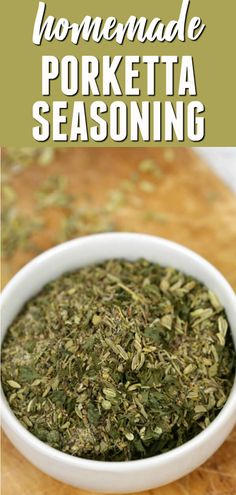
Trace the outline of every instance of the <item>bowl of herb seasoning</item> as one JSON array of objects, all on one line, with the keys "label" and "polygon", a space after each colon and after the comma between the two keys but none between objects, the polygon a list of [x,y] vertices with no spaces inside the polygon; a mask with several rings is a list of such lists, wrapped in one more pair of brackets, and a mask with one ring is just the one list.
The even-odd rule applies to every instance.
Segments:
[{"label": "bowl of herb seasoning", "polygon": [[64,243],[44,253],[25,266],[8,284],[2,294],[2,423],[6,434],[23,455],[44,472],[64,482],[85,489],[107,492],[131,492],[154,488],[178,479],[199,466],[220,446],[234,426],[236,414],[235,358],[236,328],[236,300],[234,292],[222,275],[204,259],[182,246],[164,239],[142,234],[114,233],[89,236]]}]

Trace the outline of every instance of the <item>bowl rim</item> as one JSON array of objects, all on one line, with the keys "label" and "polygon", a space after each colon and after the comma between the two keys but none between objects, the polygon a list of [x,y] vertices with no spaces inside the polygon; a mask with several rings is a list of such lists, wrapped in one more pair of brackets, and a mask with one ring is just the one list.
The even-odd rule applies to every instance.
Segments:
[{"label": "bowl rim", "polygon": [[[123,461],[102,461],[84,458],[71,455],[54,448],[40,440],[26,429],[20,422],[14,414],[7,401],[1,385],[1,416],[3,420],[3,430],[4,428],[4,423],[22,440],[43,455],[49,458],[63,463],[67,465],[89,469],[95,471],[123,473],[132,470],[145,470],[147,466],[153,466],[160,467],[164,464],[178,460],[184,455],[189,455],[196,449],[202,446],[206,440],[215,435],[228,421],[232,416],[234,411],[236,416],[236,376],[233,386],[225,404],[214,420],[200,433],[180,446],[172,449],[170,451],[142,459]],[[119,232],[114,232],[110,233],[103,233],[80,237],[55,246],[45,251],[31,260],[16,273],[7,284],[3,290],[0,299],[0,308],[8,299],[8,294],[15,285],[20,283],[21,277],[30,275],[32,271],[39,264],[45,262],[59,252],[67,251],[68,248],[82,244],[88,241],[95,242],[99,239],[106,237],[117,241],[117,237],[124,238],[134,238],[138,239],[145,238],[163,245],[168,246],[193,258],[204,267],[204,270],[210,270],[213,276],[217,277],[230,299],[230,305],[236,304],[236,296],[232,288],[221,272],[217,269],[208,261],[194,251],[176,242],[171,241],[162,237],[141,233]],[[109,256],[105,256],[104,259],[109,259]]]}]

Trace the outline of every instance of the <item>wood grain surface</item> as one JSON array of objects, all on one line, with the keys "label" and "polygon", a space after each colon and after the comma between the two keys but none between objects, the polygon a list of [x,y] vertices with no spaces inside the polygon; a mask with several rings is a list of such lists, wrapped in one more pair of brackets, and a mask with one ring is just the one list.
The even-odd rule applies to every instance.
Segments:
[{"label": "wood grain surface", "polygon": [[[62,174],[67,177],[69,190],[76,198],[75,205],[86,201],[96,209],[103,205],[111,191],[120,191],[127,181],[137,173],[140,161],[152,157],[159,164],[160,173],[155,177],[147,173],[142,173],[135,186],[135,191],[126,192],[124,201],[112,214],[113,229],[124,231],[144,232],[162,236],[183,244],[193,249],[213,263],[225,276],[236,290],[236,198],[228,189],[191,150],[183,149],[170,150],[162,149],[87,149],[68,150],[62,153],[56,153],[53,163],[45,167],[32,164],[11,177],[10,181],[17,193],[20,206],[23,212],[31,218],[36,214],[35,193],[48,176]],[[220,449],[202,466],[187,476],[171,484],[142,493],[152,495],[236,495],[236,431],[235,429]],[[2,495],[82,495],[87,492],[64,485],[45,475],[24,459],[3,434],[2,439]],[[58,230],[63,212],[61,208],[53,207],[43,210],[44,227],[34,235],[34,242],[39,253],[58,242]],[[11,258],[3,262],[2,269],[3,286],[19,268],[35,255],[35,248],[30,250],[16,250]],[[144,182],[152,183],[152,188],[142,186]]]}]

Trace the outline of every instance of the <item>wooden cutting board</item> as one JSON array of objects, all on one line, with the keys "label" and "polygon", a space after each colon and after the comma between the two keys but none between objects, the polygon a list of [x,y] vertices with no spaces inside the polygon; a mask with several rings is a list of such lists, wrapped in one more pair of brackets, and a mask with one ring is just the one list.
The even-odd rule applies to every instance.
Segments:
[{"label": "wooden cutting board", "polygon": [[[18,195],[18,204],[26,217],[31,218],[39,214],[35,200],[38,189],[49,176],[65,174],[68,181],[68,189],[75,197],[74,208],[86,204],[93,210],[93,231],[101,224],[102,210],[110,208],[109,217],[112,229],[149,233],[165,237],[183,244],[193,249],[210,261],[221,271],[236,290],[236,198],[228,189],[190,149],[131,149],[117,148],[87,149],[72,149],[56,154],[52,163],[45,167],[33,164],[12,175],[10,181]],[[236,495],[236,429],[220,449],[202,466],[189,475],[167,486],[145,492],[154,495]],[[2,439],[2,481],[3,495],[82,495],[83,491],[62,484],[43,474],[21,456],[3,434]],[[34,248],[30,250],[17,249],[11,258],[4,261],[2,268],[3,285],[24,264],[38,252],[44,250],[58,242],[58,231],[64,211],[61,207],[48,207],[40,213],[45,223],[42,229],[33,235]],[[140,171],[140,162],[147,159],[154,159],[158,165],[158,173]]]}]

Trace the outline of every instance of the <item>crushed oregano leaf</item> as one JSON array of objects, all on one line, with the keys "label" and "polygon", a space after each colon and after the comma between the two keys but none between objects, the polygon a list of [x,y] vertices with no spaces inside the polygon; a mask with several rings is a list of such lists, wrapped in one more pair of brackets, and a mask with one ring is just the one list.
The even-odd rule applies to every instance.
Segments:
[{"label": "crushed oregano leaf", "polygon": [[2,348],[2,382],[7,399],[15,415],[28,430],[44,442],[66,453],[85,458],[112,461],[122,461],[144,458],[165,452],[184,443],[206,428],[217,415],[226,401],[233,383],[235,364],[235,354],[229,325],[225,312],[216,296],[197,280],[172,268],[168,268],[143,260],[132,262],[121,260],[111,260],[100,264],[83,268],[73,273],[66,274],[46,285],[39,294],[29,301],[8,329]]}]

